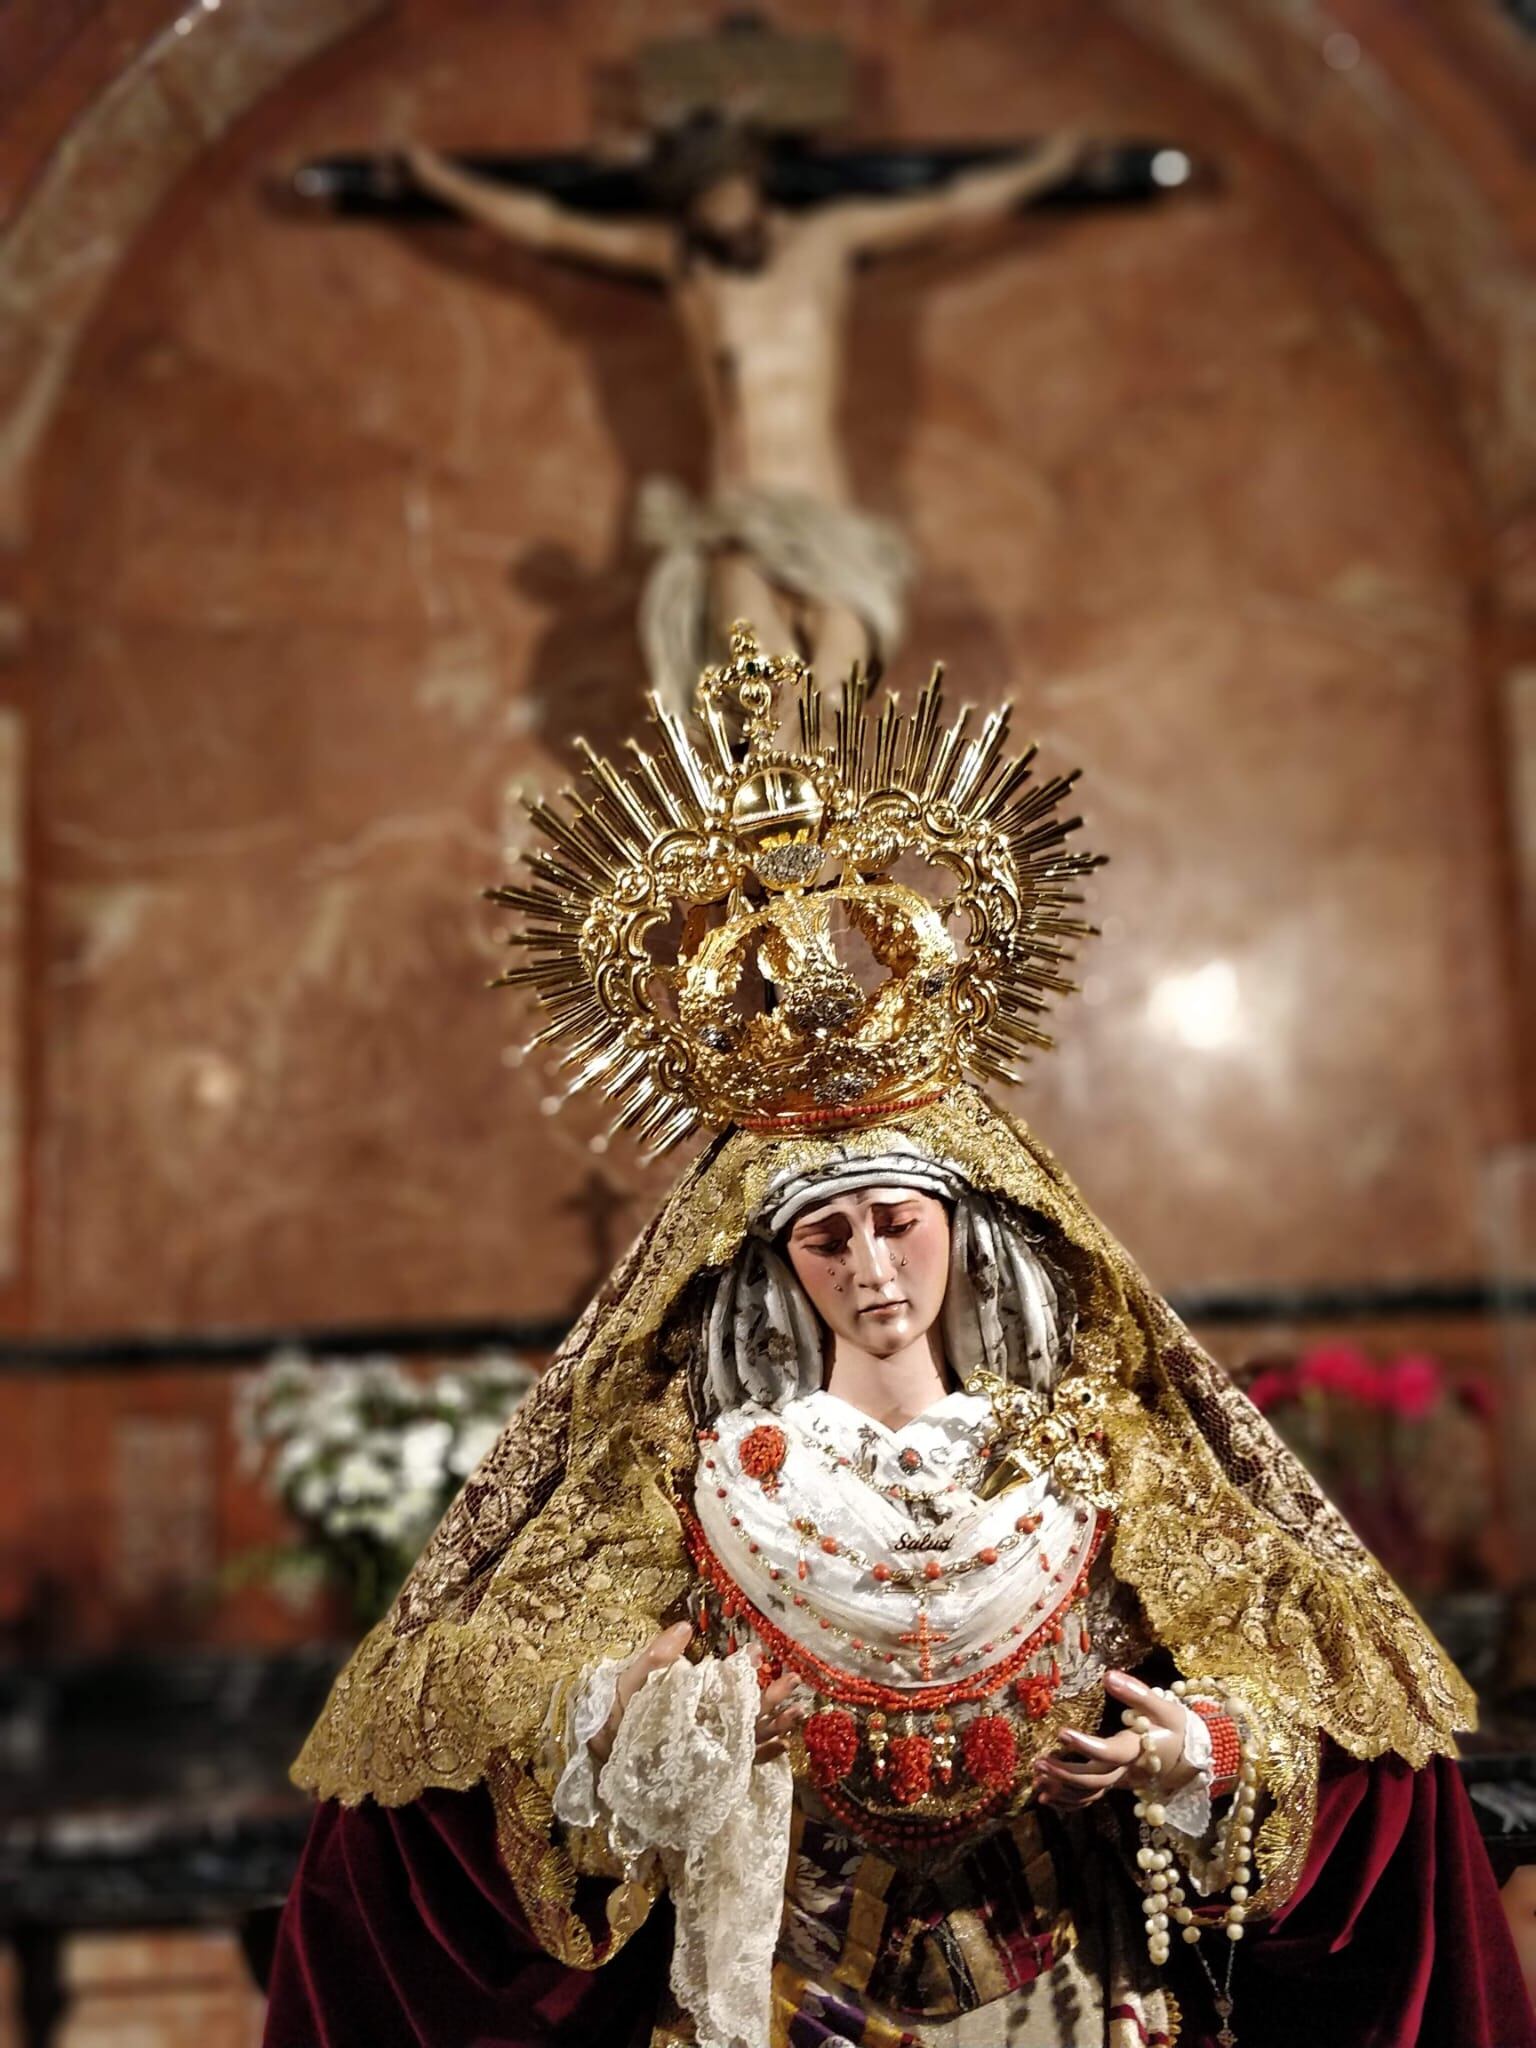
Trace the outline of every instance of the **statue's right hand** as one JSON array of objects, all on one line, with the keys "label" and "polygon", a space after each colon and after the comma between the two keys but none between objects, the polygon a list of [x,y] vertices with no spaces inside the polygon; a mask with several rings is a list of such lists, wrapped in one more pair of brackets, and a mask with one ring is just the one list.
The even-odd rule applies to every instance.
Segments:
[{"label": "statue's right hand", "polygon": [[[661,1631],[630,1660],[617,1680],[614,1705],[606,1724],[588,1740],[588,1750],[601,1763],[609,1757],[628,1703],[651,1675],[665,1671],[685,1653],[694,1632],[686,1621]],[[804,1707],[794,1697],[800,1682],[791,1670],[763,1689],[756,1726],[757,1742],[755,1761],[763,1762],[784,1753],[789,1735],[804,1715]],[[752,1656],[757,1661],[755,1650],[736,1653]]]}]

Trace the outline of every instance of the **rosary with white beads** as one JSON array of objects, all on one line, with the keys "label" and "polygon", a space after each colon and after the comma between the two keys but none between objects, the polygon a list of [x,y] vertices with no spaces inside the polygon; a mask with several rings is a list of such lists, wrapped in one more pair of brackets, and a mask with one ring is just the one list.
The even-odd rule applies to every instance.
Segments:
[{"label": "rosary with white beads", "polygon": [[[1229,1945],[1221,1983],[1198,1945],[1203,1928],[1187,1899],[1163,1802],[1142,1795],[1133,1810],[1141,1828],[1136,1861],[1143,1891],[1149,1958],[1156,1967],[1169,1960],[1169,1918],[1179,1925],[1209,1981],[1220,2026],[1216,2039],[1221,2048],[1238,2048],[1230,2023],[1233,2007],[1231,1985],[1236,1946],[1243,1937],[1248,1898],[1258,1774],[1252,1747],[1229,1698],[1200,1691],[1202,1697],[1213,1697],[1238,1732],[1238,1766],[1231,1804],[1218,1826],[1212,1853],[1207,1857],[1192,1847],[1186,1852],[1191,1877],[1211,1891],[1226,1891],[1228,1902],[1221,1915]],[[1122,1720],[1140,1739],[1142,1776],[1155,1781],[1164,1768],[1155,1743],[1159,1728],[1145,1714],[1127,1709]],[[1180,1679],[1170,1689],[1181,1701],[1195,1689]],[[1151,1688],[1160,1698],[1169,1696],[1164,1688]]]}]

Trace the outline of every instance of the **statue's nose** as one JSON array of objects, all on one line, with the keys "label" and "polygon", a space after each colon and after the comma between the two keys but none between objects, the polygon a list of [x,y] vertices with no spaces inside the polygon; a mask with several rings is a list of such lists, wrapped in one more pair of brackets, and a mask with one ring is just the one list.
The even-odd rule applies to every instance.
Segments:
[{"label": "statue's nose", "polygon": [[853,1232],[852,1246],[856,1283],[879,1290],[894,1280],[895,1270],[888,1241],[867,1225]]}]

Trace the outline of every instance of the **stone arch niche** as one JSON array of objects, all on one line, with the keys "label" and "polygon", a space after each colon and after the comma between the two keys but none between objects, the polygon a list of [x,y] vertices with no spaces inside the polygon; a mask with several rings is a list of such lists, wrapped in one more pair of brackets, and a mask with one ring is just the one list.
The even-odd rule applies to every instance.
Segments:
[{"label": "stone arch niche", "polygon": [[[50,1331],[565,1313],[595,1275],[595,1230],[654,1187],[628,1156],[587,1151],[596,1115],[542,1116],[543,1077],[503,1061],[513,1017],[478,990],[489,948],[474,889],[500,869],[509,788],[553,778],[571,730],[614,735],[634,702],[632,490],[649,468],[698,474],[701,429],[663,305],[594,278],[547,275],[459,235],[296,223],[264,205],[261,179],[300,155],[415,131],[441,142],[560,148],[586,135],[592,71],[689,9],[224,4],[190,9],[72,123],[18,213],[0,279],[0,508],[12,552],[9,700],[27,723],[33,817],[27,1031],[33,1227],[13,1294],[17,1314]],[[1095,904],[1107,930],[1023,1106],[1164,1286],[1271,1285],[1457,1275],[1476,1270],[1480,1162],[1517,1131],[1503,801],[1492,743],[1495,558],[1518,553],[1527,428],[1514,369],[1519,320],[1486,282],[1516,278],[1522,258],[1489,191],[1405,89],[1426,163],[1442,144],[1480,239],[1478,267],[1424,259],[1381,178],[1350,181],[1359,133],[1401,122],[1372,77],[1338,74],[1348,148],[1292,136],[1275,53],[1298,80],[1332,20],[1295,8],[965,3],[892,15],[851,4],[783,12],[840,29],[879,73],[866,133],[989,137],[1062,125],[1178,133],[1226,167],[1222,194],[1154,214],[1027,226],[984,260],[915,259],[869,277],[858,310],[846,430],[862,494],[913,532],[925,572],[905,668],[944,656],[959,689],[984,701],[1011,687],[1054,765],[1083,761],[1095,837],[1115,857]],[[1453,301],[1480,291],[1475,347]]]}]

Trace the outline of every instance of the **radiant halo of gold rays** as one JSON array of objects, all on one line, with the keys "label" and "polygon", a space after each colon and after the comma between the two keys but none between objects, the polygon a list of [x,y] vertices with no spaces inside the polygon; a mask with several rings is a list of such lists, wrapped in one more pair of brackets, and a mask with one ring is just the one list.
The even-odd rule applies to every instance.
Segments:
[{"label": "radiant halo of gold rays", "polygon": [[[1059,815],[1077,774],[1033,781],[1034,748],[1009,752],[1007,706],[974,725],[969,707],[946,723],[938,669],[908,711],[890,694],[875,713],[857,675],[829,714],[817,682],[798,660],[763,655],[748,627],[736,627],[730,662],[705,671],[698,690],[699,739],[652,696],[656,741],[618,764],[581,743],[585,785],[527,806],[543,843],[522,857],[529,877],[486,893],[517,916],[508,942],[528,955],[494,985],[532,988],[549,1016],[533,1045],[559,1046],[576,1088],[597,1087],[617,1104],[616,1123],[659,1152],[703,1126],[765,1119],[780,1128],[858,1119],[971,1074],[1011,1083],[1032,1051],[1052,1044],[1039,1022],[1051,996],[1069,991],[1070,943],[1095,929],[1075,914],[1077,881],[1101,859],[1066,846],[1081,819]],[[905,855],[953,876],[953,889],[928,897],[892,874]],[[872,989],[858,982],[844,958],[846,933],[856,934],[887,977]],[[798,744],[776,740],[785,696],[798,713]],[[658,945],[665,931],[676,936],[676,961]]]}]

